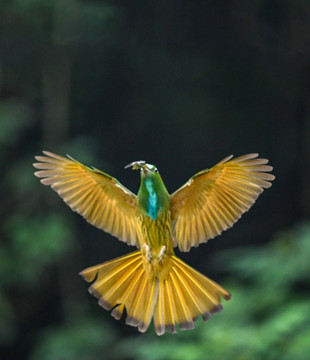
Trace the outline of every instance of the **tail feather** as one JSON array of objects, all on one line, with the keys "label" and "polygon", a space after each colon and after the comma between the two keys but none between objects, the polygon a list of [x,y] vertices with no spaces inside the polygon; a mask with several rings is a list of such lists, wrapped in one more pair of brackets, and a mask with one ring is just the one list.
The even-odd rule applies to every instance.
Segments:
[{"label": "tail feather", "polygon": [[194,329],[194,323],[201,314],[205,322],[209,319],[211,314],[222,310],[223,308],[220,302],[222,297],[227,300],[232,296],[227,291],[217,284],[189,266],[176,257],[172,255],[172,264],[170,273],[165,281],[160,282],[159,287],[159,292],[158,301],[155,309],[154,318],[154,324],[157,335],[162,335],[165,331],[174,333],[176,330],[175,323],[179,325],[180,330]]},{"label": "tail feather", "polygon": [[[118,267],[112,269],[108,269],[112,267],[107,265],[113,265],[107,263],[102,266],[98,274],[98,280],[89,288],[89,292],[95,296],[100,299],[99,304],[103,306],[106,310],[110,310],[119,301],[124,300],[124,296],[128,293],[128,289],[132,286],[133,281],[136,276],[136,272],[143,271],[142,265],[138,258],[131,258],[130,261],[124,261],[125,264],[112,264]],[[102,271],[106,271],[105,275],[101,276],[100,272],[104,272]],[[102,293],[104,295],[102,298]]]},{"label": "tail feather", "polygon": [[133,326],[138,327],[139,331],[144,332],[147,330],[152,319],[158,294],[158,280],[154,281],[149,281],[144,270],[142,256],[140,250],[130,254],[108,262],[85,269],[80,273],[86,281],[90,282],[96,279],[89,289],[90,293],[99,299],[98,303],[107,310],[113,309],[111,315],[118,320],[122,317],[125,307],[127,313],[126,324]]},{"label": "tail feather", "polygon": [[125,301],[125,305],[127,313],[126,324],[137,327],[140,332],[145,332],[148,328],[153,316],[155,304],[156,304],[158,293],[158,281],[149,281],[145,273],[145,271],[141,277],[140,281],[132,292],[130,297]]},{"label": "tail feather", "polygon": [[84,280],[88,282],[94,281],[97,276],[98,280],[102,275],[106,275],[104,276],[107,277],[107,275],[113,276],[113,270],[115,271],[119,271],[123,268],[119,268],[119,265],[123,265],[123,267],[130,263],[137,260],[137,252],[133,252],[125,256],[119,257],[111,261],[106,262],[102,264],[97,265],[87,268],[80,272],[80,275],[83,276]]},{"label": "tail feather", "polygon": [[194,323],[200,314],[206,322],[212,313],[222,310],[221,297],[230,300],[230,294],[220,286],[195,270],[173,255],[170,259],[171,267],[166,279],[159,279],[153,276],[148,277],[143,264],[143,258],[140,250],[119,258],[84,270],[80,273],[87,282],[95,281],[89,288],[90,293],[97,297],[101,306],[108,310],[112,310],[111,315],[116,319],[120,319],[126,308],[126,324],[137,327],[140,332],[146,332],[153,317],[155,330],[158,335],[162,335],[165,331],[175,333],[177,323],[181,330],[194,329]]}]

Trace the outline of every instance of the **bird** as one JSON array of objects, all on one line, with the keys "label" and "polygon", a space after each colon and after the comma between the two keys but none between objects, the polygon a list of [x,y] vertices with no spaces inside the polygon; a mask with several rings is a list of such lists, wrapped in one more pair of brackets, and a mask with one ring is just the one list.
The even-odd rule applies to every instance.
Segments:
[{"label": "bird", "polygon": [[238,157],[228,156],[212,167],[201,171],[193,176],[181,187],[170,195],[166,188],[157,167],[141,160],[130,163],[126,167],[140,172],[140,185],[137,195],[130,191],[115,178],[93,167],[87,167],[70,156],[65,157],[43,150],[43,155],[35,156],[37,163],[33,164],[36,169],[35,175],[40,178],[41,183],[55,190],[70,208],[84,217],[89,223],[128,244],[137,247],[136,251],[109,261],[87,268],[80,272],[85,281],[90,283],[89,292],[98,299],[99,305],[108,310],[115,319],[119,320],[126,313],[126,324],[136,327],[142,333],[146,332],[152,320],[157,336],[166,332],[175,333],[179,330],[189,330],[195,327],[195,321],[201,316],[206,322],[212,314],[223,310],[221,299],[230,300],[231,294],[221,286],[181,260],[174,253],[175,246],[182,252],[187,252],[192,248],[213,238],[232,226],[254,203],[263,190],[270,187],[275,176],[270,173],[273,169],[269,164],[267,159],[259,158],[257,152]]}]

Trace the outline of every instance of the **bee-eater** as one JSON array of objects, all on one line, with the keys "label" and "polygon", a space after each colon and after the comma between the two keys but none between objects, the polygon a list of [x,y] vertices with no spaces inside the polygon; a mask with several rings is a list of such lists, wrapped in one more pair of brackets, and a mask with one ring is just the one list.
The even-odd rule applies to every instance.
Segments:
[{"label": "bee-eater", "polygon": [[235,158],[231,154],[213,167],[199,172],[192,177],[179,189],[170,196],[156,167],[143,161],[137,161],[126,166],[141,172],[141,183],[137,196],[128,190],[114,178],[98,169],[85,166],[69,156],[66,158],[43,150],[44,156],[36,156],[35,168],[41,169],[35,173],[44,185],[50,185],[72,209],[80,214],[91,224],[107,232],[130,245],[136,246],[138,250],[108,262],[87,268],[80,273],[87,282],[93,282],[88,291],[99,299],[99,304],[107,310],[112,310],[111,315],[116,319],[120,319],[126,309],[126,324],[137,327],[140,332],[146,332],[153,317],[156,334],[161,336],[165,331],[176,333],[176,323],[181,330],[194,329],[194,323],[200,314],[205,321],[214,313],[222,310],[221,299],[229,300],[231,296],[229,292],[176,257],[173,248],[178,247],[180,251],[188,252],[192,247],[208,241],[233,225],[253,204],[264,188],[269,188],[274,177],[270,172],[273,167],[266,165],[269,160],[258,158],[258,154],[250,154]]}]

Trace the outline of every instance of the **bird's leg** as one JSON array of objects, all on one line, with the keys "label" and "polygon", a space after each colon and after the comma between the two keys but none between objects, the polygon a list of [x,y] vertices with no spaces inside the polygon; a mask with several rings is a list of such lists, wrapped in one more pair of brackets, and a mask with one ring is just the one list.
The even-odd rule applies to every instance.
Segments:
[{"label": "bird's leg", "polygon": [[165,245],[163,246],[162,246],[158,255],[158,259],[160,263],[161,262],[163,258],[164,254],[165,255],[167,248]]},{"label": "bird's leg", "polygon": [[152,259],[151,249],[149,245],[145,244],[142,247],[143,256],[144,255],[146,256],[149,263],[151,263]]}]

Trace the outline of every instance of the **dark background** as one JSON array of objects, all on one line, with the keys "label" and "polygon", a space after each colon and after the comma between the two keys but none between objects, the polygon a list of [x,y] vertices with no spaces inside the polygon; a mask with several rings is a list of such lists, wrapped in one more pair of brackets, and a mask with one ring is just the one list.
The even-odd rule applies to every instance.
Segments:
[{"label": "dark background", "polygon": [[[0,162],[1,166],[0,249],[0,359],[56,360],[129,359],[250,359],[308,359],[310,351],[309,287],[310,229],[308,221],[310,210],[309,178],[310,174],[310,2],[306,0],[201,1],[169,0],[146,1],[0,0]],[[229,154],[240,155],[256,151],[271,161],[276,179],[271,189],[263,193],[251,211],[243,217],[234,228],[208,243],[179,256],[227,288],[233,295],[232,300],[224,305],[226,311],[214,316],[206,325],[199,320],[195,330],[157,338],[151,326],[147,334],[139,334],[136,329],[114,320],[87,292],[87,286],[77,274],[84,268],[113,258],[133,250],[105,233],[92,227],[69,209],[51,189],[43,187],[33,175],[33,157],[44,149],[70,155],[88,165],[93,165],[118,178],[120,182],[136,193],[139,185],[139,175],[122,168],[131,161],[142,159],[158,167],[169,191],[173,192],[198,170],[210,167]]]}]

